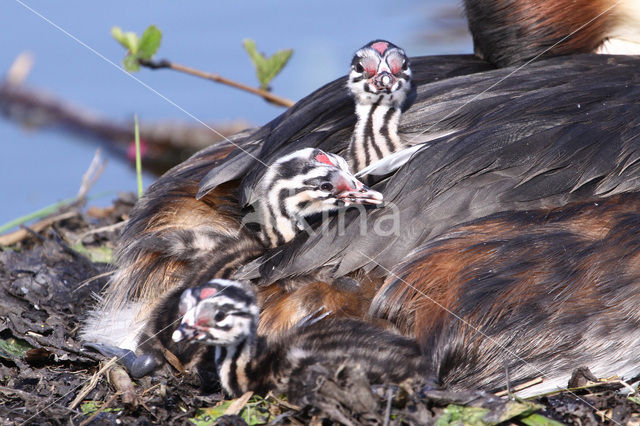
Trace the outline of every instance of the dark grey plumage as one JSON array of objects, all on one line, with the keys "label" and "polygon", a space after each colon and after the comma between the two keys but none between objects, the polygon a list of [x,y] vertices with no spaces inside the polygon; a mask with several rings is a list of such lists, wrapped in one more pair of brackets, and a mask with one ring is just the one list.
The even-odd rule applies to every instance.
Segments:
[{"label": "dark grey plumage", "polygon": [[505,387],[508,378],[513,386],[541,376],[545,381],[523,391],[520,395],[529,396],[564,388],[576,367],[588,367],[598,379],[617,375],[628,380],[640,374],[640,355],[636,349],[640,338],[640,238],[640,193],[626,193],[587,203],[574,203],[558,209],[498,213],[454,228],[415,250],[393,273],[372,301],[370,315],[393,322],[403,334],[416,337],[426,357],[430,359],[440,385],[450,388],[475,386],[490,392]]},{"label": "dark grey plumage", "polygon": [[[495,70],[417,86],[417,96],[412,106],[403,114],[399,129],[405,140],[419,141],[433,132],[450,134],[427,143],[387,181],[376,187],[384,193],[387,207],[369,213],[363,233],[356,212],[344,231],[338,232],[337,223],[327,231],[308,238],[302,237],[285,247],[278,255],[263,263],[259,270],[261,282],[266,283],[324,268],[338,277],[359,268],[371,269],[380,264],[382,274],[386,273],[422,243],[455,225],[499,211],[561,206],[569,202],[603,197],[640,188],[640,79],[640,59],[633,57],[594,55],[577,55],[534,63],[508,78],[513,69]],[[260,258],[238,274],[243,278],[256,278],[257,274],[243,274],[262,262]]]}]

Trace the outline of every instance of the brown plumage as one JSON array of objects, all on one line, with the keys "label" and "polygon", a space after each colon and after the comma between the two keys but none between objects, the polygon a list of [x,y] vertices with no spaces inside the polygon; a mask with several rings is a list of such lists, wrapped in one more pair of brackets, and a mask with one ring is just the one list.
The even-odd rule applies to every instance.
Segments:
[{"label": "brown plumage", "polygon": [[640,372],[640,356],[636,350],[640,337],[640,193],[630,193],[588,203],[577,203],[559,209],[500,213],[455,228],[419,248],[393,272],[372,303],[371,316],[391,321],[405,334],[415,336],[432,365],[441,385],[457,388],[473,385],[489,390],[504,387],[506,370],[513,384],[544,375],[545,382],[523,392],[530,394],[565,386],[573,369],[586,365],[599,378],[617,374],[629,378]]},{"label": "brown plumage", "polygon": [[304,282],[305,277],[295,278],[295,285],[287,286],[283,283],[259,288],[257,295],[261,313],[258,328],[258,333],[265,336],[281,334],[311,314],[327,313],[333,316],[345,318],[364,318],[367,313],[369,303],[382,283],[382,277],[376,278],[373,274],[368,275],[361,272],[352,275],[354,281],[344,280],[342,285],[333,281],[314,281]]},{"label": "brown plumage", "polygon": [[[131,213],[131,217],[121,235],[115,255],[118,267],[109,283],[109,289],[105,294],[100,306],[90,313],[86,328],[81,333],[86,340],[97,340],[129,348],[135,347],[135,337],[144,323],[144,318],[166,291],[180,285],[188,271],[197,270],[196,266],[211,247],[205,247],[215,242],[215,234],[229,237],[240,232],[240,210],[237,203],[232,182],[219,187],[200,200],[195,200],[195,195],[200,180],[214,164],[225,158],[247,134],[242,132],[232,139],[232,143],[225,141],[201,151],[185,162],[171,169],[159,180],[150,186]],[[181,253],[177,253],[177,246],[184,235],[194,230],[204,230],[213,238],[191,241],[192,248],[184,247]],[[134,325],[117,323],[124,310],[131,311],[130,315],[138,318]],[[110,334],[124,338],[114,342]],[[101,333],[106,335],[103,340]]]},{"label": "brown plumage", "polygon": [[[596,52],[605,43],[615,39],[620,39],[634,43],[640,42],[640,7],[635,0],[538,0],[534,1],[522,0],[465,0],[465,7],[470,30],[473,36],[475,52],[478,56],[498,66],[508,66],[521,63],[534,58],[580,53]],[[612,51],[604,46],[604,50],[610,53],[623,53],[618,51]]]}]

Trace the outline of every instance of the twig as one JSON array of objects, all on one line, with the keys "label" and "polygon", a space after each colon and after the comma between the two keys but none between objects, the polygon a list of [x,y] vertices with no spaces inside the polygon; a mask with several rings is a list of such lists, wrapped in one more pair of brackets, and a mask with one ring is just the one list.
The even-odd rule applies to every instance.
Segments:
[{"label": "twig", "polygon": [[87,170],[83,176],[80,188],[76,197],[77,202],[84,202],[87,194],[101,176],[106,166],[106,159],[102,159],[101,149],[98,148],[95,153],[93,158]]},{"label": "twig", "polygon": [[277,404],[282,406],[290,410],[297,411],[301,411],[302,407],[280,399],[270,391],[269,392],[265,398],[266,399],[272,398]]},{"label": "twig", "polygon": [[582,386],[576,387],[571,387],[563,389],[560,389],[529,397],[525,399],[536,398],[546,396],[551,396],[563,393],[568,392],[572,393],[581,390],[589,389],[591,388],[609,385],[619,385],[620,387],[624,387],[634,392],[638,392],[625,381],[617,378],[611,378],[609,379],[601,379],[597,381],[590,381],[586,384]]},{"label": "twig", "polygon": [[82,239],[86,237],[97,233],[113,231],[125,225],[129,221],[125,220],[114,224],[101,227],[97,228],[91,229],[81,234],[74,239],[74,243],[79,243]]},{"label": "twig", "polygon": [[248,391],[238,398],[234,400],[224,412],[223,415],[238,415],[242,409],[254,393],[252,391]]},{"label": "twig", "polygon": [[21,223],[20,228],[28,233],[28,235],[30,235],[40,242],[40,243],[44,243],[45,239],[41,236],[35,231],[29,227]]},{"label": "twig", "polygon": [[[74,199],[64,201],[31,214],[23,217],[4,226],[2,228],[19,225],[27,221],[38,217],[47,213],[54,208],[57,210],[65,208],[70,208],[85,202],[87,194],[91,189],[100,177],[106,165],[106,161],[102,160],[100,148],[95,154],[87,170],[83,176],[80,188],[77,195]],[[39,232],[56,222],[73,217],[79,214],[76,210],[72,210],[47,218],[41,220],[29,227],[35,232]],[[23,229],[18,230],[0,237],[0,245],[11,245],[20,241],[29,235],[29,230]]]},{"label": "twig", "polygon": [[119,358],[114,356],[97,372],[93,375],[89,383],[88,383],[83,387],[74,400],[69,406],[69,409],[75,409],[80,402],[93,390],[99,381],[100,377],[113,365],[114,365]]},{"label": "twig", "polygon": [[390,423],[391,409],[393,397],[393,392],[392,388],[388,388],[387,393],[388,394],[387,398],[387,402],[385,412],[385,416],[383,425],[385,426],[389,426]]},{"label": "twig", "polygon": [[138,399],[133,382],[126,371],[121,366],[113,366],[108,373],[108,378],[109,382],[121,397],[122,403],[132,409],[138,405]]},{"label": "twig", "polygon": [[146,395],[148,393],[157,388],[162,386],[161,382],[146,389],[142,392],[140,396],[142,397]]},{"label": "twig", "polygon": [[[55,216],[43,219],[29,226],[29,228],[35,232],[39,232],[53,224],[79,215],[78,211],[68,211]],[[10,233],[0,236],[0,246],[9,246],[17,243],[21,241],[29,235],[29,232],[25,229],[19,229]]]},{"label": "twig", "polygon": [[139,60],[140,65],[144,66],[151,69],[158,69],[167,68],[171,69],[192,75],[205,79],[228,85],[239,89],[244,90],[262,97],[268,101],[287,108],[293,106],[294,102],[291,100],[277,96],[267,91],[259,89],[228,79],[217,74],[206,72],[179,64],[166,60],[153,61],[151,60]]},{"label": "twig", "polygon": [[15,219],[11,221],[0,226],[0,233],[3,233],[13,228],[32,220],[36,219],[40,219],[45,217],[50,216],[58,212],[63,208],[71,206],[75,200],[75,198],[70,198],[55,203],[31,213]]},{"label": "twig", "polygon": [[532,380],[521,384],[517,386],[513,387],[513,389],[509,390],[505,390],[495,393],[495,395],[499,397],[504,396],[510,393],[514,393],[527,388],[543,382],[543,378],[542,377],[538,377],[538,378]]},{"label": "twig", "polygon": [[[67,131],[80,135],[83,141],[88,141],[92,138],[107,142],[106,146],[109,151],[127,161],[131,159],[128,152],[134,137],[133,126],[128,122],[122,122],[102,115],[85,106],[74,105],[45,91],[33,88],[25,84],[14,84],[8,79],[3,79],[0,75],[0,116],[4,116],[16,123],[25,125],[31,129],[50,128]],[[250,123],[240,120],[236,120],[228,123],[212,124],[213,133],[209,127],[186,123],[167,121],[140,123],[140,136],[145,145],[144,158],[145,170],[159,175],[180,162],[180,158],[185,158],[202,149],[250,127]]]},{"label": "twig", "polygon": [[8,71],[5,78],[5,82],[9,84],[18,85],[22,84],[25,81],[33,66],[34,60],[33,54],[25,51],[19,54],[14,61]]}]

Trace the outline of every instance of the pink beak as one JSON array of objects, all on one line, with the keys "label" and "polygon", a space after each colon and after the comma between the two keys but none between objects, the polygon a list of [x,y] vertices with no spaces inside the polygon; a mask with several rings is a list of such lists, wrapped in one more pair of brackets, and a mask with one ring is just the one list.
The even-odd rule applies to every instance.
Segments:
[{"label": "pink beak", "polygon": [[356,190],[346,191],[340,193],[337,198],[344,202],[346,206],[353,204],[368,205],[379,205],[383,203],[383,195],[379,192],[371,189],[364,185],[362,187]]}]

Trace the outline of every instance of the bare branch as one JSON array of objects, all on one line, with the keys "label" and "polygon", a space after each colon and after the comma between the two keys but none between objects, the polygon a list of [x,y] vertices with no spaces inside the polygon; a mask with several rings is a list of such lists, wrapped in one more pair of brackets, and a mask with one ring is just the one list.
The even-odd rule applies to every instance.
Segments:
[{"label": "bare branch", "polygon": [[152,61],[154,60],[139,60],[140,65],[144,66],[151,69],[160,69],[167,68],[171,69],[192,75],[205,79],[221,83],[255,94],[262,97],[268,101],[277,105],[289,108],[294,105],[293,101],[273,94],[267,91],[256,88],[228,79],[217,74],[206,72],[179,64],[166,60]]}]

